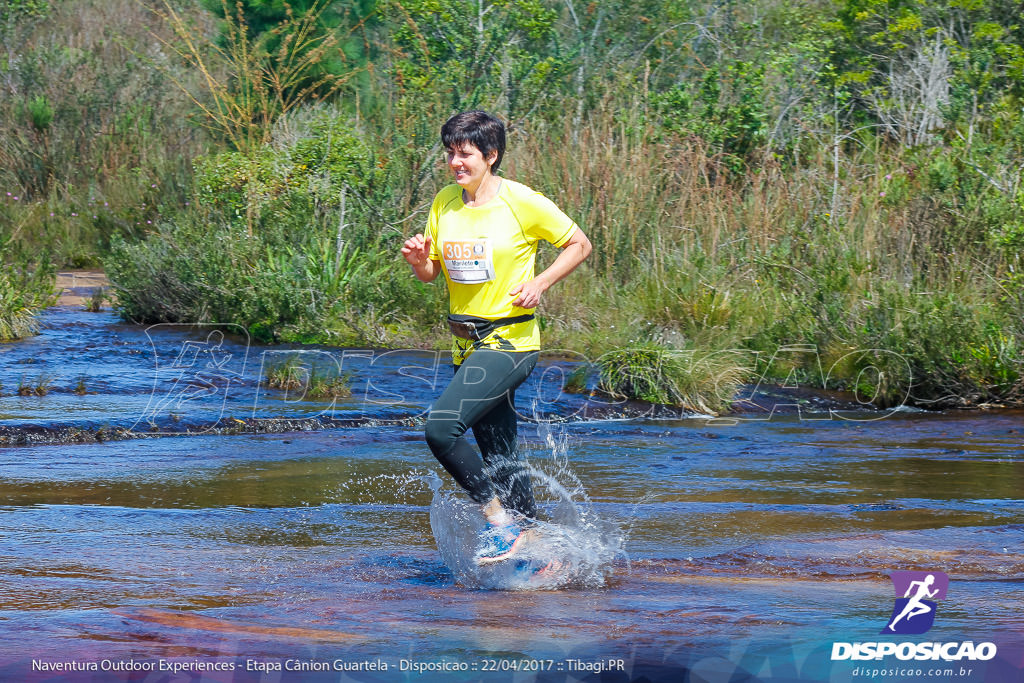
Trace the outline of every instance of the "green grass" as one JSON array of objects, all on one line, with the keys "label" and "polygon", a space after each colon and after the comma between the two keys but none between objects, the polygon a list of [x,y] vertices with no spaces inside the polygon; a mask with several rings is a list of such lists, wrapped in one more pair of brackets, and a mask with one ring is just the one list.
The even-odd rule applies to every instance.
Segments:
[{"label": "green grass", "polygon": [[98,312],[102,311],[104,302],[108,300],[108,293],[106,287],[96,287],[90,294],[84,305],[85,310],[89,312]]},{"label": "green grass", "polygon": [[728,409],[741,382],[750,377],[752,369],[739,362],[743,356],[726,353],[714,353],[665,347],[654,343],[646,343],[640,346],[611,350],[597,360],[600,370],[599,389],[616,398],[634,398],[654,403],[678,406],[699,413],[717,415]]},{"label": "green grass", "polygon": [[20,396],[45,396],[49,393],[53,380],[52,376],[46,373],[42,373],[33,380],[27,380],[23,375],[20,379],[16,393]]},{"label": "green grass", "polygon": [[33,335],[39,331],[35,313],[56,301],[55,285],[56,270],[46,259],[45,254],[42,261],[26,255],[22,250],[10,247],[4,235],[0,232],[0,259],[2,266],[0,273],[0,341],[10,341]]},{"label": "green grass", "polygon": [[[0,224],[8,226],[11,243],[33,250],[48,250],[51,259],[60,267],[95,267],[107,250],[113,235],[140,239],[168,208],[186,203],[192,160],[208,143],[184,95],[169,76],[191,83],[199,76],[180,69],[170,74],[154,69],[153,34],[166,35],[168,30],[136,0],[75,0],[71,2],[40,3],[51,7],[43,20],[5,21],[0,40],[13,59],[0,61],[0,69],[10,92],[0,109]],[[197,12],[197,27],[212,26],[212,18]],[[76,36],[73,46],[65,39],[69,34]]]},{"label": "green grass", "polygon": [[352,373],[344,373],[307,366],[301,354],[293,354],[282,361],[268,366],[264,374],[264,385],[270,388],[286,392],[289,396],[298,396],[312,400],[331,400],[351,396],[351,385]]}]

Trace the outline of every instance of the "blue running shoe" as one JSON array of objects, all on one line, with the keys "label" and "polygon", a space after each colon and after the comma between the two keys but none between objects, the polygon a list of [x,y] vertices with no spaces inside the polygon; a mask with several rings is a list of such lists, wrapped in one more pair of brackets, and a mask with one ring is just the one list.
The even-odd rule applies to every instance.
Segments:
[{"label": "blue running shoe", "polygon": [[475,559],[478,565],[482,565],[507,559],[518,551],[524,538],[524,530],[516,523],[498,526],[487,523],[482,536],[482,545],[475,555]]},{"label": "blue running shoe", "polygon": [[542,565],[536,565],[531,568],[534,575],[545,576],[545,577],[558,575],[558,574],[568,570],[569,565],[565,562],[556,559],[552,559]]},{"label": "blue running shoe", "polygon": [[518,560],[515,566],[515,570],[525,575],[547,577],[554,576],[568,568],[568,564],[559,560],[535,561],[523,559],[524,560]]}]

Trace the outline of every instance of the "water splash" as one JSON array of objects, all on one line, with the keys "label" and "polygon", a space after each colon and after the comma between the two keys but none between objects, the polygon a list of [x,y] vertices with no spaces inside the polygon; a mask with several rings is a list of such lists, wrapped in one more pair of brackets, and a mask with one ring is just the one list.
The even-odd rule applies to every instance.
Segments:
[{"label": "water splash", "polygon": [[526,468],[532,480],[539,505],[549,520],[539,522],[529,531],[531,535],[524,548],[513,559],[482,566],[475,564],[474,555],[479,546],[479,535],[486,523],[479,506],[462,495],[442,488],[442,480],[435,475],[427,481],[434,493],[430,509],[430,522],[439,552],[458,582],[466,587],[497,590],[547,590],[565,588],[590,588],[604,586],[611,575],[613,562],[623,555],[624,534],[618,525],[599,516],[587,495],[582,483],[568,465],[568,440],[562,435],[555,435],[547,425],[543,425],[542,437],[549,450],[546,462],[530,463]]}]

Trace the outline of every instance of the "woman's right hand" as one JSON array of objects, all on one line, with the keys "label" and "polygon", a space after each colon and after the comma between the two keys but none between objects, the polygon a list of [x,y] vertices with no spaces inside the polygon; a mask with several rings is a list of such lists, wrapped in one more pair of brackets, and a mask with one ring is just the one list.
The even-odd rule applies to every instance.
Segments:
[{"label": "woman's right hand", "polygon": [[401,250],[404,257],[413,268],[419,268],[426,264],[429,259],[431,238],[422,234],[417,234],[405,242]]},{"label": "woman's right hand", "polygon": [[405,242],[401,250],[404,257],[412,267],[416,277],[423,282],[431,282],[438,277],[441,271],[440,262],[430,259],[431,238],[422,234],[417,234]]}]

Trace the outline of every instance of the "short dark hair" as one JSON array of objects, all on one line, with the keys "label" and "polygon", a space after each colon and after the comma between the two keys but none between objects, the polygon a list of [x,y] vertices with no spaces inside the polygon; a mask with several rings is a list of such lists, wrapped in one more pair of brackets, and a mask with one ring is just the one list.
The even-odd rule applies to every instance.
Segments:
[{"label": "short dark hair", "polygon": [[441,128],[441,139],[446,150],[468,143],[478,148],[485,158],[493,151],[497,151],[497,157],[491,168],[492,173],[496,173],[502,160],[506,145],[506,131],[502,121],[488,112],[477,110],[457,114],[448,119]]}]

